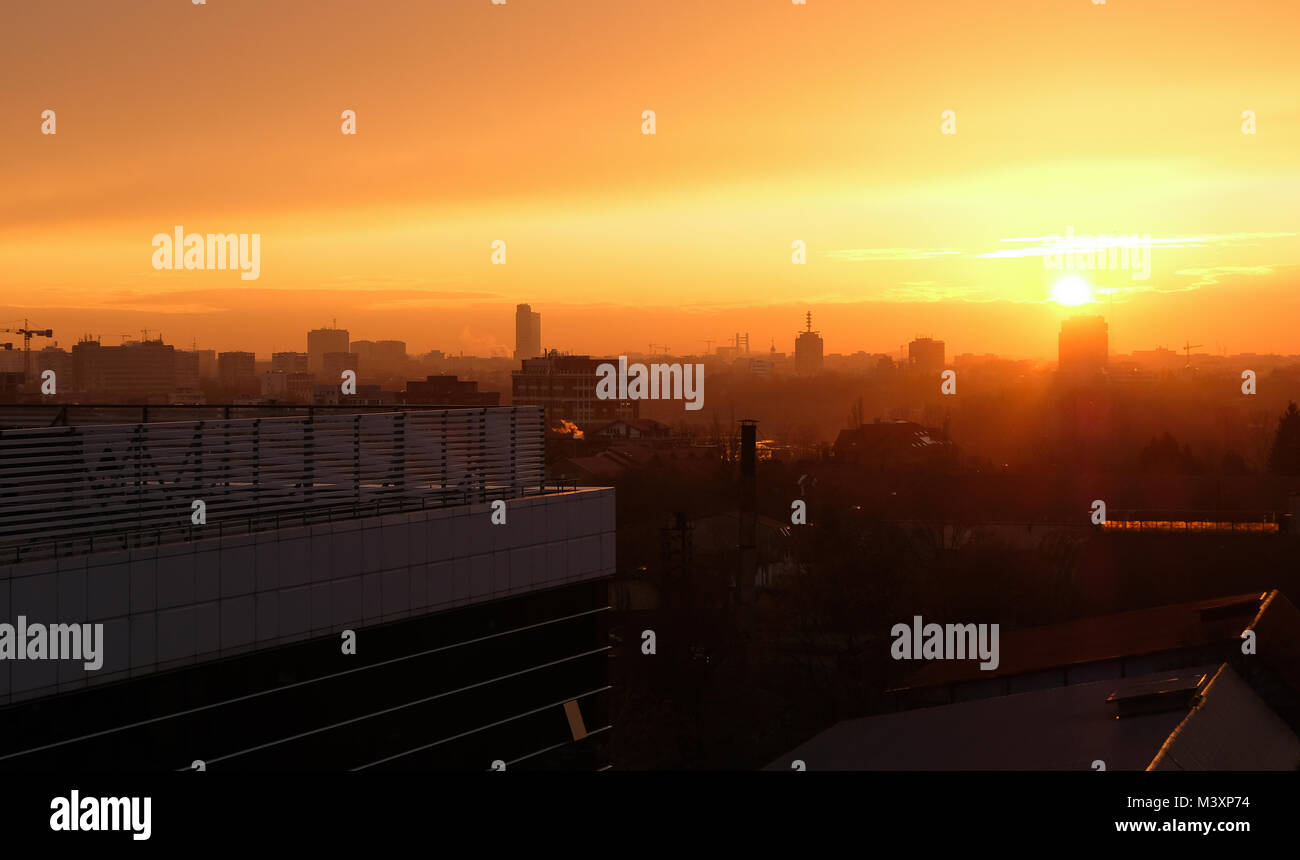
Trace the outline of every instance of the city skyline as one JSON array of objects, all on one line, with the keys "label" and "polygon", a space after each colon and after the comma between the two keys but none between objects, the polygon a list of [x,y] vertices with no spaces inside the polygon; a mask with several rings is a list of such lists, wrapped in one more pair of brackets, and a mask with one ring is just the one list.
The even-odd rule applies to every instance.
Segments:
[{"label": "city skyline", "polygon": [[[547,312],[547,340],[593,355],[643,340],[681,346],[749,330],[757,342],[788,334],[791,318],[810,308],[822,319],[827,352],[941,328],[953,350],[1046,358],[1065,309],[1052,301],[1063,273],[1046,265],[1059,236],[1087,234],[1143,240],[1149,278],[1127,269],[1086,272],[1120,351],[1193,339],[1236,351],[1298,353],[1296,274],[1300,265],[1300,173],[1289,158],[1300,130],[1285,8],[1249,0],[1224,19],[1217,4],[1157,2],[1117,15],[1102,5],[1007,2],[998,44],[1038,69],[1031,84],[966,35],[985,20],[985,3],[948,4],[946,24],[920,43],[905,38],[929,23],[924,10],[831,2],[758,9],[734,0],[694,10],[694,39],[681,41],[651,5],[575,2],[558,9],[400,3],[366,21],[372,38],[356,41],[354,8],[343,2],[314,3],[312,16],[235,2],[200,10],[173,3],[132,18],[92,7],[69,22],[44,5],[15,13],[16,34],[70,28],[65,40],[19,39],[2,66],[22,92],[0,118],[7,154],[0,167],[10,203],[1,212],[0,264],[6,272],[0,319],[29,318],[64,332],[163,331],[216,348],[286,349],[275,327],[313,328],[334,316],[425,348],[511,354],[510,307],[527,300]],[[261,235],[261,274],[151,269],[151,236],[185,229]],[[247,61],[189,92],[193,62],[219,63],[234,45]],[[426,51],[422,32],[484,49]],[[1219,63],[1157,47],[1170,44],[1211,46]],[[340,134],[342,111],[356,111],[356,135]],[[291,31],[303,38],[271,49],[270,34]],[[45,110],[57,112],[57,134],[40,133]],[[100,71],[90,80],[67,72],[88,62]],[[138,64],[108,62],[121,49],[142,58]],[[556,38],[566,43],[566,63],[551,62]],[[655,134],[642,134],[645,110],[655,111]],[[606,67],[619,86],[581,72]],[[497,241],[508,250],[507,265],[492,265]],[[1153,51],[1169,74],[1146,73]],[[1089,50],[1059,50],[1063,33]],[[568,32],[601,32],[601,39],[567,40]],[[791,263],[795,243],[804,242],[804,264]],[[276,94],[249,103],[250,90]]]}]

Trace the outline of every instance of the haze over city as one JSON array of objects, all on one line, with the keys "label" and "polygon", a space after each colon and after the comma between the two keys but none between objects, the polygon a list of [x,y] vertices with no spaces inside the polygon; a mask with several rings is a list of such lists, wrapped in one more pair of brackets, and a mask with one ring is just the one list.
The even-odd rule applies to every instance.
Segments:
[{"label": "haze over city", "polygon": [[[129,13],[94,5],[66,17],[59,2],[11,9],[10,32],[60,32],[59,39],[18,39],[0,63],[13,92],[0,121],[7,156],[0,164],[0,263],[12,288],[0,295],[0,319],[33,318],[64,336],[159,330],[176,342],[265,354],[300,346],[287,335],[344,317],[354,331],[406,340],[414,351],[510,352],[509,309],[526,300],[548,310],[548,347],[607,354],[653,341],[687,354],[738,330],[787,350],[792,316],[817,311],[829,352],[889,351],[915,333],[943,333],[953,351],[1050,358],[1062,309],[1049,301],[1057,274],[1042,266],[1041,237],[1078,233],[1151,237],[1151,277],[1133,281],[1128,271],[1088,273],[1111,319],[1116,351],[1201,341],[1212,351],[1298,353],[1300,180],[1293,157],[1300,128],[1293,37],[1284,4],[1263,0],[1232,4],[1162,0],[1115,12],[1089,3],[949,2],[940,21],[919,5],[818,1],[797,10],[736,0],[692,5],[689,30],[654,5],[579,1],[550,6],[393,2],[376,15],[344,0],[262,7],[248,2],[209,3],[200,22],[186,3],[137,3]],[[227,272],[151,270],[149,238],[178,224],[200,232],[260,232],[262,276],[249,283]],[[60,133],[43,137],[32,118],[56,108]],[[338,135],[341,110],[357,112],[357,135]],[[491,242],[507,242],[508,264],[490,265]],[[806,242],[807,264],[791,265],[793,241]],[[643,110],[656,111],[656,134],[641,134]],[[1257,116],[1256,134],[1243,134],[1243,111]],[[941,134],[943,112],[953,111],[955,134]],[[1196,49],[1213,38],[1213,66]],[[997,34],[973,38],[993,15]],[[260,27],[242,25],[255,5]]]},{"label": "haze over city", "polygon": [[[699,834],[663,800],[708,819],[778,808],[793,838],[832,846],[839,789],[815,771],[851,771],[872,815],[845,818],[846,840],[931,851],[947,836],[968,853],[991,833],[1014,850],[1129,831],[1213,834],[1241,854],[1240,833],[1290,833],[1300,736],[1300,82],[1297,0],[433,0],[42,0],[5,9],[0,148],[0,767],[6,834],[130,829],[132,839],[339,848],[334,832],[441,847],[456,832],[505,844],[574,821],[606,845],[661,831],[679,852]],[[615,790],[581,794],[510,775],[522,772],[731,772],[725,801],[707,780],[621,778]],[[727,829],[728,838],[783,831],[765,822]],[[375,773],[361,792],[342,773]]]}]

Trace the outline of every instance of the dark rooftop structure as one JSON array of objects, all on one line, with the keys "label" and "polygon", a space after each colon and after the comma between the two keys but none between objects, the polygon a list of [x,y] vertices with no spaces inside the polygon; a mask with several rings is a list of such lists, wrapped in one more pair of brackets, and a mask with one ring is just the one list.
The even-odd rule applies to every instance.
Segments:
[{"label": "dark rooftop structure", "polygon": [[1294,770],[1300,762],[1300,737],[1226,664],[1210,664],[1126,679],[1093,682],[840,722],[766,766],[766,770],[790,770],[797,760],[809,770],[1091,770],[1099,760],[1106,770]]}]

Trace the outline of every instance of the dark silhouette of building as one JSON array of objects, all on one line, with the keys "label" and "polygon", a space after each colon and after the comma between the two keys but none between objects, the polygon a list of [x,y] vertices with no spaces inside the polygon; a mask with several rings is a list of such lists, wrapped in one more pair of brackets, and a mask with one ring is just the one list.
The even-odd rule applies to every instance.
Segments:
[{"label": "dark silhouette of building", "polygon": [[359,356],[355,353],[345,351],[341,352],[329,352],[324,355],[321,377],[322,383],[332,385],[338,384],[344,371],[351,370],[355,373],[359,373],[361,365]]},{"label": "dark silhouette of building", "polygon": [[325,354],[337,352],[346,353],[350,351],[350,338],[349,331],[345,329],[329,328],[315,329],[308,332],[308,341],[309,371],[319,375],[324,373]]},{"label": "dark silhouette of building", "polygon": [[400,399],[401,403],[412,404],[446,406],[499,406],[500,392],[479,392],[477,381],[464,381],[453,375],[431,375],[422,381],[409,381]]},{"label": "dark silhouette of building", "polygon": [[941,373],[945,366],[945,342],[927,337],[918,337],[909,343],[908,348],[909,362],[912,368],[923,373]]},{"label": "dark silhouette of building", "polygon": [[540,327],[541,323],[539,312],[532,312],[529,304],[518,304],[516,312],[516,345],[513,358],[521,360],[533,358],[542,354]]},{"label": "dark silhouette of building", "polygon": [[806,331],[798,333],[795,344],[795,365],[796,373],[806,375],[822,372],[824,362],[823,351],[823,341],[819,332],[811,330],[811,312],[807,312]]},{"label": "dark silhouette of building", "polygon": [[946,437],[942,430],[903,420],[882,421],[878,419],[873,423],[841,430],[834,444],[834,455],[838,461],[883,468],[916,467],[942,463],[954,454],[954,446]]},{"label": "dark silhouette of building", "polygon": [[84,340],[73,347],[72,354],[73,374],[76,388],[107,400],[164,398],[176,387],[175,370],[175,348],[158,340],[129,341],[117,347],[105,347],[97,340]]},{"label": "dark silhouette of building", "polygon": [[560,355],[553,352],[547,356],[523,360],[521,370],[512,372],[512,404],[517,405],[537,405],[545,408],[547,428],[559,427],[564,420],[576,423],[604,422],[639,417],[639,401],[626,399],[598,400],[595,389],[599,380],[598,365],[606,362],[617,364],[616,358],[594,358],[584,355]]},{"label": "dark silhouette of building", "polygon": [[309,358],[307,353],[293,352],[275,352],[272,356],[271,370],[286,373],[309,373]]},{"label": "dark silhouette of building", "polygon": [[257,386],[255,368],[255,356],[253,352],[235,351],[219,353],[218,360],[219,378],[222,386],[228,389],[242,392],[249,391]]},{"label": "dark silhouette of building", "polygon": [[1074,378],[1085,378],[1097,376],[1105,372],[1108,362],[1108,325],[1103,316],[1075,316],[1063,321],[1058,339],[1059,349],[1058,368],[1062,376]]}]

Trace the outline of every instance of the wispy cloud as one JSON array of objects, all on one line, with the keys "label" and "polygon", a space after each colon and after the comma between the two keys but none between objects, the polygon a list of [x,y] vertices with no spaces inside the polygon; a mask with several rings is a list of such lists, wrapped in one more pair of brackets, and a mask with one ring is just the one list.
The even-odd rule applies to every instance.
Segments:
[{"label": "wispy cloud", "polygon": [[1051,256],[1073,253],[1084,253],[1098,249],[1121,248],[1188,248],[1257,246],[1264,240],[1294,237],[1297,233],[1287,232],[1271,233],[1239,233],[1178,237],[1153,237],[1145,234],[1139,235],[1088,234],[1084,233],[1010,238],[1000,240],[1001,242],[1019,244],[1026,247],[1000,249],[978,254],[982,258],[1018,258]]},{"label": "wispy cloud", "polygon": [[941,256],[961,255],[964,251],[945,248],[936,249],[918,248],[868,248],[864,249],[846,249],[827,252],[826,256],[832,259],[857,262],[900,261],[918,260]]}]

